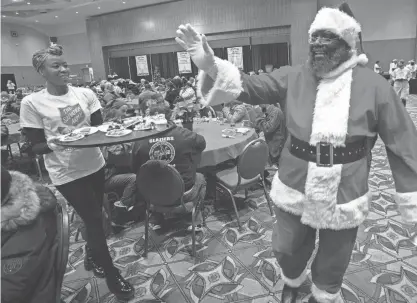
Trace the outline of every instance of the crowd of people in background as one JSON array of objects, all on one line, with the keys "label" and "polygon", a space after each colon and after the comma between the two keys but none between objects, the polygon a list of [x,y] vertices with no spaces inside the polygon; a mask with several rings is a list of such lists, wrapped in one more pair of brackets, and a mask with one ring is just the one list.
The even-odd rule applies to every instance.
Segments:
[{"label": "crowd of people in background", "polygon": [[400,98],[404,106],[406,106],[407,99],[410,92],[410,80],[416,79],[417,75],[417,66],[414,60],[409,60],[407,66],[404,59],[399,59],[401,60],[393,59],[389,66],[388,72],[384,74],[383,70],[380,64],[380,61],[376,61],[374,65],[374,72],[380,74],[384,76],[389,80],[395,91]]}]

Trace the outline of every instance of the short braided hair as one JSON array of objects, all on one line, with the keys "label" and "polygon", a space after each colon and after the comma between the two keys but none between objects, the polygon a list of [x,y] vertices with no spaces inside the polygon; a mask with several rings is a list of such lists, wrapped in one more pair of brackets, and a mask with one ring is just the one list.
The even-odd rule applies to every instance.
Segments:
[{"label": "short braided hair", "polygon": [[52,45],[46,49],[42,49],[34,53],[32,57],[32,64],[36,71],[39,72],[42,67],[43,67],[45,62],[49,55],[50,56],[61,56],[63,53],[63,47],[60,45]]}]

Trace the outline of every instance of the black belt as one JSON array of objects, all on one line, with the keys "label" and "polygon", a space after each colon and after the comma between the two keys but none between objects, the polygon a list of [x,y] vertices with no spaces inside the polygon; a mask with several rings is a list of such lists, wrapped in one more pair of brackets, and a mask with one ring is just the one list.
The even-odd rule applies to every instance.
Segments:
[{"label": "black belt", "polygon": [[310,145],[309,143],[301,140],[291,135],[291,142],[290,153],[296,157],[309,162],[315,162],[320,167],[331,167],[335,164],[345,164],[355,162],[367,156],[366,137],[360,139],[350,143],[346,143],[346,147],[335,147],[330,143],[324,142],[320,142],[315,146]]}]

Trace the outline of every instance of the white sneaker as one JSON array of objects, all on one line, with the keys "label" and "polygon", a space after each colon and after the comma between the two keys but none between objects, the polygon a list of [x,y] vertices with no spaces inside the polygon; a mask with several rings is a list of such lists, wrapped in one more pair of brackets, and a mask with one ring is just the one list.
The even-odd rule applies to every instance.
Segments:
[{"label": "white sneaker", "polygon": [[124,208],[128,211],[131,211],[134,207],[132,206],[128,207],[121,203],[121,201],[116,201],[114,204],[115,207]]}]

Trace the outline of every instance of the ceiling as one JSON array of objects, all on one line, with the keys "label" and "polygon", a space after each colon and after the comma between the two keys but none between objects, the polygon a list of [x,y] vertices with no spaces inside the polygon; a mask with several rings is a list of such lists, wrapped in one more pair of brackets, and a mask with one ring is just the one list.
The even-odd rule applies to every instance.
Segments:
[{"label": "ceiling", "polygon": [[78,24],[81,22],[85,25],[85,21],[88,17],[134,8],[153,5],[168,2],[179,1],[177,0],[1,0],[1,7],[2,21],[27,25],[36,28],[52,27],[57,25],[61,26],[64,24]]}]

